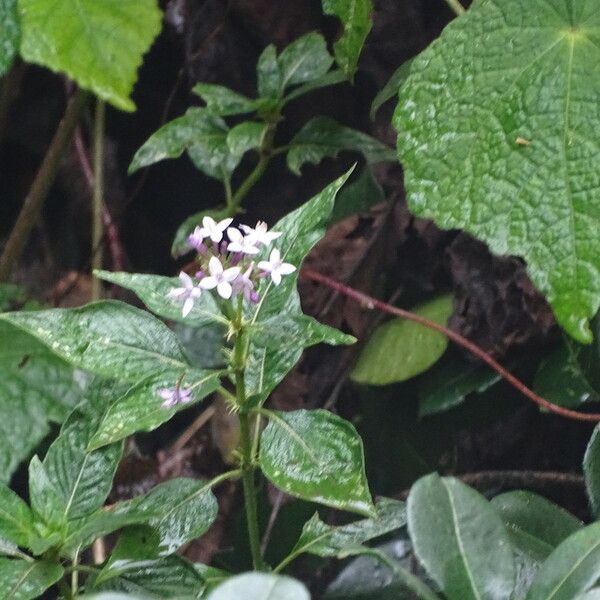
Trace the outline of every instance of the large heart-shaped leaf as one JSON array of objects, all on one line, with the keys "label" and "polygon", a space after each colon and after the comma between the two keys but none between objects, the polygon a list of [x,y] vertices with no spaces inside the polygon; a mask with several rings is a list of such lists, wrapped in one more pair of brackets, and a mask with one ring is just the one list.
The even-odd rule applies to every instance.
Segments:
[{"label": "large heart-shaped leaf", "polygon": [[17,0],[0,0],[0,25],[1,29],[0,46],[0,78],[9,69],[18,49],[20,33],[20,29],[17,12]]},{"label": "large heart-shaped leaf", "polygon": [[261,435],[259,464],[265,475],[275,486],[292,495],[339,509],[351,511],[372,517],[376,515],[369,491],[365,473],[362,442],[353,425],[328,411],[322,410],[300,410],[291,412],[268,412],[269,423]]},{"label": "large heart-shaped leaf", "polygon": [[44,592],[61,578],[64,572],[62,567],[58,562],[35,561],[16,560],[0,558],[0,588],[5,599],[10,600],[32,600],[40,597]]},{"label": "large heart-shaped leaf", "polygon": [[576,339],[589,343],[592,338],[588,321],[600,308],[600,204],[597,191],[600,186],[600,161],[596,140],[600,135],[596,98],[600,93],[600,14],[595,3],[584,0],[477,0],[466,14],[449,25],[440,38],[413,62],[410,76],[401,90],[395,118],[399,155],[404,166],[409,205],[416,215],[434,219],[442,228],[462,228],[488,243],[494,253],[524,256],[532,282],[546,295],[560,324]]},{"label": "large heart-shaped leaf", "polygon": [[515,567],[509,539],[501,520],[483,496],[454,478],[440,478],[436,473],[420,479],[411,490],[407,505],[409,533],[417,556],[428,572],[450,600],[505,600],[511,596],[515,578]]},{"label": "large heart-shaped leaf", "polygon": [[242,598],[246,600],[310,600],[310,596],[303,584],[291,578],[262,573],[246,573],[231,578],[217,587],[209,595],[207,600],[238,600]]},{"label": "large heart-shaped leaf", "polygon": [[135,106],[130,97],[142,59],[160,30],[161,24],[161,13],[155,0],[60,0],[17,0],[22,24],[21,55],[26,60],[66,74],[83,88],[93,91],[96,95],[123,110],[134,110]]}]

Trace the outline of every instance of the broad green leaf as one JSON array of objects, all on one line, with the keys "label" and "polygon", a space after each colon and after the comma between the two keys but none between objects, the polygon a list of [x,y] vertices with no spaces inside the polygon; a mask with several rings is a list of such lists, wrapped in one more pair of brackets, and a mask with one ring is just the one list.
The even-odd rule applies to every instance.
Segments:
[{"label": "broad green leaf", "polygon": [[82,373],[76,371],[63,360],[52,354],[50,350],[33,337],[7,323],[0,322],[0,413],[3,417],[0,421],[0,481],[8,481],[18,465],[30,455],[50,431],[50,423],[61,423],[67,416],[72,407],[79,402],[86,385],[86,379]]},{"label": "broad green leaf", "polygon": [[248,98],[226,87],[220,85],[205,83],[198,83],[193,87],[192,91],[202,98],[206,103],[207,110],[213,114],[219,116],[227,116],[245,114],[255,111],[257,105],[256,101]]},{"label": "broad green leaf", "polygon": [[262,148],[263,141],[268,129],[267,123],[247,121],[231,128],[227,136],[227,144],[232,155],[240,158],[248,151]]},{"label": "broad green leaf", "polygon": [[196,213],[187,218],[178,228],[170,251],[175,259],[191,251],[188,242],[188,236],[194,231],[195,227],[201,224],[204,216],[211,216],[214,220],[219,221],[229,217],[229,212],[224,209],[211,209]]},{"label": "broad green leaf", "polygon": [[542,565],[527,595],[527,600],[570,600],[593,587],[600,577],[600,521],[577,531],[561,543],[550,555]]},{"label": "broad green leaf", "polygon": [[319,556],[344,558],[351,554],[355,554],[360,551],[362,545],[366,542],[400,528],[406,524],[406,510],[403,502],[390,499],[381,499],[375,506],[377,517],[361,520],[342,526],[331,526],[321,521],[317,512],[306,524],[299,539],[291,554],[295,556],[305,553],[315,554]]},{"label": "broad green leaf", "polygon": [[222,369],[225,365],[225,357],[224,350],[225,346],[226,330],[223,326],[214,324],[198,327],[188,326],[182,323],[176,323],[173,329],[181,342],[193,367],[199,369]]},{"label": "broad green leaf", "polygon": [[593,512],[596,517],[600,516],[600,424],[594,430],[587,446],[583,462],[583,470],[585,479],[587,495]]},{"label": "broad green leaf", "polygon": [[369,163],[376,163],[396,160],[394,151],[374,138],[360,131],[343,125],[328,117],[318,116],[310,120],[294,137],[291,141],[287,157],[288,168],[298,176],[302,166],[307,162],[317,164],[326,157],[336,157],[340,151],[349,150],[362,153]]},{"label": "broad green leaf", "polygon": [[37,455],[31,459],[28,472],[29,490],[29,500],[34,513],[39,519],[53,531],[60,532],[67,521],[64,512],[64,500],[60,491],[55,482],[51,480],[43,464]]},{"label": "broad green leaf", "polygon": [[310,600],[310,596],[303,584],[289,577],[262,573],[246,573],[230,578],[213,590],[208,597],[208,600],[250,600]]},{"label": "broad green leaf", "polygon": [[0,0],[0,76],[1,78],[10,67],[17,52],[19,44],[20,32],[20,28],[17,11],[17,0]]},{"label": "broad green leaf", "polygon": [[[179,375],[173,371],[167,371],[147,378],[130,388],[125,395],[115,401],[108,409],[99,423],[96,431],[89,441],[88,449],[91,451],[116,442],[138,431],[152,431],[167,421],[175,414],[202,400],[220,386],[220,371],[190,369]],[[174,389],[179,385],[192,391],[192,400],[187,403],[180,403],[168,409],[163,406],[164,400],[160,395],[160,391],[166,389]]]},{"label": "broad green leaf", "polygon": [[404,167],[409,206],[415,215],[432,219],[444,229],[464,229],[487,243],[494,254],[517,254],[527,261],[530,278],[549,301],[560,324],[574,337],[585,344],[593,341],[588,321],[600,308],[600,205],[596,191],[600,183],[600,162],[595,141],[600,133],[594,98],[600,93],[600,52],[597,35],[600,17],[594,3],[578,0],[478,0],[462,18],[454,20],[437,40],[413,62],[408,80],[402,88],[394,121],[398,134],[398,152]]},{"label": "broad green leaf", "polygon": [[436,473],[419,479],[411,490],[407,504],[408,526],[415,553],[429,574],[440,587],[449,600],[505,600],[510,597],[515,578],[515,568],[509,539],[500,518],[486,500],[479,493],[453,478],[440,478]]},{"label": "broad green leaf", "polygon": [[81,87],[92,91],[100,98],[123,110],[131,111],[136,108],[130,97],[143,57],[160,31],[161,23],[161,13],[155,0],[62,0],[58,3],[53,0],[18,0],[22,28],[21,55],[26,61],[42,65],[67,75]]},{"label": "broad green leaf", "polygon": [[347,78],[343,71],[337,69],[331,71],[320,77],[295,88],[288,93],[283,100],[284,104],[302,96],[314,90],[329,86],[336,85],[340,83],[347,82]]},{"label": "broad green leaf", "polygon": [[577,596],[575,600],[600,600],[600,588],[595,588],[595,589],[578,596]]},{"label": "broad green leaf", "polygon": [[278,58],[279,69],[281,76],[279,95],[280,97],[286,88],[295,85],[301,84],[318,79],[326,74],[333,63],[333,59],[327,49],[326,43],[321,33],[311,32],[297,39],[286,47],[280,54]]},{"label": "broad green leaf", "polygon": [[148,309],[164,319],[182,322],[191,326],[200,327],[216,322],[225,320],[212,294],[204,294],[195,304],[191,312],[184,318],[182,314],[182,303],[168,297],[168,293],[174,288],[181,287],[180,279],[155,275],[139,274],[134,274],[119,272],[95,271],[95,275],[104,280],[118,285],[134,292],[144,303]]},{"label": "broad green leaf", "polygon": [[331,223],[335,223],[347,217],[367,210],[373,206],[385,200],[385,195],[381,186],[375,177],[370,167],[365,165],[358,177],[353,181],[344,186],[337,197],[334,209],[331,216]]},{"label": "broad green leaf", "polygon": [[64,571],[61,565],[57,563],[42,561],[29,561],[0,558],[0,589],[5,600],[32,600],[40,597],[43,593],[63,576]]},{"label": "broad green leaf", "polygon": [[398,95],[400,88],[409,76],[413,59],[410,59],[399,66],[392,75],[386,84],[378,93],[373,100],[370,111],[370,117],[373,121],[377,113],[382,106],[389,100]]},{"label": "broad green leaf", "polygon": [[28,547],[32,535],[35,535],[33,527],[34,517],[28,505],[15,493],[4,484],[0,483],[0,538],[17,546]]},{"label": "broad green leaf", "polygon": [[358,513],[371,517],[376,517],[365,474],[362,442],[353,425],[325,410],[300,410],[291,412],[270,412],[269,423],[261,435],[259,463],[264,474],[275,486],[291,495],[339,509]]},{"label": "broad green leaf", "polygon": [[263,98],[271,98],[278,99],[282,87],[282,78],[277,56],[277,51],[274,45],[270,44],[264,49],[259,58],[257,64],[257,84],[259,96]]},{"label": "broad green leaf", "polygon": [[210,113],[206,108],[191,107],[183,116],[177,118],[163,126],[148,139],[139,149],[136,153],[129,168],[129,173],[133,173],[139,169],[168,158],[179,158],[186,150],[194,165],[207,175],[219,179],[223,179],[231,174],[239,162],[238,158],[232,156],[227,145],[227,136],[229,129],[226,124],[220,117]]},{"label": "broad green leaf", "polygon": [[[358,383],[373,385],[384,385],[407,380],[427,370],[441,358],[447,348],[448,340],[443,334],[411,321],[395,318],[377,327],[361,352],[356,365],[351,374],[352,380]],[[452,296],[446,294],[415,309],[416,314],[444,326],[452,313],[453,307]]]},{"label": "broad green leaf", "polygon": [[542,562],[561,542],[575,532],[583,527],[583,523],[573,515],[546,499],[533,493],[524,491],[513,491],[496,496],[491,503],[503,521],[516,547],[522,552],[538,562]]},{"label": "broad green leaf", "polygon": [[10,323],[37,338],[56,354],[75,366],[97,374],[122,380],[135,381],[167,371],[182,374],[189,369],[189,364],[175,335],[162,323],[146,312],[116,301],[102,301],[75,309],[56,309],[28,312],[5,313],[0,315],[0,319]]},{"label": "broad green leaf", "polygon": [[352,78],[356,70],[362,48],[372,26],[371,14],[373,9],[372,0],[322,0],[323,9],[326,14],[338,17],[343,25],[343,33],[339,40],[334,44],[334,51],[336,62],[349,78]]}]

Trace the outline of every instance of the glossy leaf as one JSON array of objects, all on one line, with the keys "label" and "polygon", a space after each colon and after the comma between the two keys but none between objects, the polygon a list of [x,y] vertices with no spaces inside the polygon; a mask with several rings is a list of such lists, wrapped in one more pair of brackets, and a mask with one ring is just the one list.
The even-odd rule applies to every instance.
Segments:
[{"label": "glossy leaf", "polygon": [[257,64],[257,84],[259,96],[263,98],[279,98],[282,86],[282,80],[281,73],[277,59],[277,51],[274,45],[270,44],[264,49],[259,58]]},{"label": "glossy leaf", "polygon": [[333,63],[333,59],[327,49],[326,42],[321,34],[314,32],[310,32],[295,40],[282,51],[278,58],[278,63],[281,75],[281,94],[288,87],[317,79],[326,74]]},{"label": "glossy leaf", "polygon": [[205,101],[207,110],[213,114],[219,116],[227,116],[244,114],[256,110],[256,101],[248,98],[226,87],[219,85],[207,83],[197,83],[192,90]]},{"label": "glossy leaf", "polygon": [[577,596],[575,600],[600,600],[600,588],[595,588],[595,589],[578,596]]},{"label": "glossy leaf", "polygon": [[247,121],[233,127],[228,133],[226,141],[232,155],[241,158],[247,151],[260,149],[263,143],[264,138],[268,128],[267,123]]},{"label": "glossy leaf", "polygon": [[284,104],[302,96],[314,90],[339,84],[340,83],[347,82],[347,78],[343,71],[336,69],[328,72],[324,75],[299,86],[293,89],[287,93],[283,101]]},{"label": "glossy leaf", "polygon": [[561,543],[552,553],[542,565],[527,595],[527,600],[570,600],[593,587],[600,577],[600,523],[598,522],[577,531]]},{"label": "glossy leaf", "polygon": [[34,521],[34,516],[28,505],[14,492],[5,485],[0,483],[0,538],[17,546],[28,547],[31,537],[34,533],[33,525]]},{"label": "glossy leaf", "polygon": [[32,600],[40,597],[44,592],[61,578],[64,572],[62,566],[57,563],[41,561],[29,561],[0,558],[0,587],[5,600]]},{"label": "glossy leaf", "polygon": [[600,516],[600,424],[594,430],[587,446],[583,462],[583,470],[585,478],[586,488],[589,501],[593,511],[596,517]]},{"label": "glossy leaf", "polygon": [[224,121],[204,108],[192,107],[182,116],[177,118],[163,126],[148,139],[135,154],[129,169],[130,173],[165,159],[179,158],[186,150],[194,165],[207,175],[218,179],[222,179],[232,173],[238,163],[238,159],[232,156],[227,145],[227,135],[229,130]]},{"label": "glossy leaf", "polygon": [[[358,383],[373,385],[385,385],[406,380],[426,371],[441,358],[447,348],[448,340],[443,334],[411,321],[395,318],[377,327],[361,352],[356,365],[351,374],[352,380]],[[446,294],[413,310],[416,314],[444,326],[453,312],[453,297]]]},{"label": "glossy leaf", "polygon": [[362,442],[353,425],[325,410],[300,410],[291,412],[270,412],[269,423],[261,435],[260,454],[259,460],[261,468],[265,475],[275,486],[291,495],[335,508],[359,513],[371,517],[376,517],[365,474]]},{"label": "glossy leaf", "polygon": [[358,177],[353,181],[344,186],[337,197],[334,209],[331,216],[331,223],[335,223],[347,217],[367,210],[373,206],[385,200],[385,195],[381,186],[375,177],[372,170],[369,166],[365,166]]},{"label": "glossy leaf", "polygon": [[64,501],[61,493],[55,482],[51,480],[43,464],[37,455],[31,459],[28,472],[29,490],[29,498],[32,509],[39,519],[53,531],[60,531],[66,522],[66,518],[63,510],[64,506]]},{"label": "glossy leaf", "polygon": [[600,164],[595,140],[600,132],[593,99],[600,93],[600,54],[595,31],[600,25],[600,15],[593,4],[572,0],[557,2],[550,0],[487,0],[477,2],[464,16],[451,22],[440,38],[413,62],[408,80],[401,90],[394,123],[398,134],[399,155],[404,167],[409,206],[415,215],[432,219],[444,229],[463,229],[487,243],[494,254],[516,254],[525,258],[531,279],[549,301],[560,324],[575,338],[585,343],[593,341],[588,321],[600,308],[600,239],[596,234],[600,217],[600,207],[596,192],[600,184]]},{"label": "glossy leaf", "polygon": [[436,473],[420,479],[411,490],[407,505],[408,523],[410,535],[417,556],[435,582],[439,585],[449,600],[506,600],[510,595],[515,581],[515,567],[509,538],[499,517],[485,499],[479,493],[453,478],[440,478]]},{"label": "glossy leaf", "polygon": [[375,117],[380,108],[388,101],[398,95],[400,88],[409,76],[413,58],[408,60],[399,66],[382,89],[376,95],[371,105],[370,114],[371,119],[374,120]]},{"label": "glossy leaf", "polygon": [[238,600],[242,598],[246,600],[310,600],[310,596],[303,584],[289,577],[262,573],[246,573],[230,578],[213,590],[208,597],[208,600]]},{"label": "glossy leaf", "polygon": [[406,524],[406,509],[403,502],[390,499],[381,499],[375,506],[377,516],[341,526],[331,526],[321,521],[317,512],[305,525],[299,539],[291,554],[296,555],[303,553],[313,554],[324,557],[333,557],[344,558],[351,554],[355,554],[360,552],[362,544],[402,527]]},{"label": "glossy leaf", "polygon": [[0,46],[0,77],[2,77],[10,67],[17,52],[19,46],[20,32],[20,28],[17,11],[17,0],[0,0],[0,27],[1,31]]},{"label": "glossy leaf", "polygon": [[583,523],[573,515],[546,499],[533,493],[524,491],[513,491],[496,496],[491,502],[503,521],[516,547],[522,552],[538,562],[542,561],[565,539],[575,532],[583,527]]},{"label": "glossy leaf", "polygon": [[182,303],[168,298],[168,294],[173,288],[181,287],[181,281],[177,278],[134,273],[95,271],[95,275],[104,280],[115,284],[132,291],[142,300],[148,309],[162,318],[185,323],[191,326],[199,327],[212,323],[225,320],[212,294],[205,294],[197,301],[189,314],[184,318],[182,314]]},{"label": "glossy leaf", "polygon": [[326,14],[337,16],[343,24],[343,33],[339,40],[335,42],[334,47],[336,62],[349,78],[353,76],[356,70],[363,45],[372,27],[371,15],[373,8],[371,0],[322,0],[323,9]]},{"label": "glossy leaf", "polygon": [[160,31],[161,23],[161,13],[155,0],[68,0],[57,3],[52,0],[18,0],[22,27],[21,54],[26,61],[42,65],[67,75],[81,87],[92,91],[100,98],[123,110],[134,110],[135,106],[130,97],[143,57]]},{"label": "glossy leaf", "polygon": [[297,133],[291,141],[287,157],[288,168],[298,176],[302,166],[307,163],[317,164],[326,157],[336,157],[341,150],[360,152],[369,163],[376,163],[396,160],[394,151],[374,138],[358,130],[342,125],[329,117],[319,116],[312,119]]}]

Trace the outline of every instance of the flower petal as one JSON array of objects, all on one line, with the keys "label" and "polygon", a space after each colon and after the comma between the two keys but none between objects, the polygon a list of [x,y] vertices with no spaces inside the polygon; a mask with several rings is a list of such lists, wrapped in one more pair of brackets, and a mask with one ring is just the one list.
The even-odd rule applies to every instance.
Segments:
[{"label": "flower petal", "polygon": [[233,290],[231,284],[226,281],[221,281],[217,286],[217,291],[220,296],[225,299],[231,298]]}]

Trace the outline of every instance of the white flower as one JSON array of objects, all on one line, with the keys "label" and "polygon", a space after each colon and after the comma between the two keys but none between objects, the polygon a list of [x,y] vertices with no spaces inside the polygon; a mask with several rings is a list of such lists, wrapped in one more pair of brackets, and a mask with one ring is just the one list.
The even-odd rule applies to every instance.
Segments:
[{"label": "white flower", "polygon": [[204,289],[209,290],[216,288],[218,293],[223,298],[228,300],[231,296],[233,291],[231,283],[240,275],[240,267],[232,267],[224,270],[220,260],[214,256],[210,260],[208,266],[210,275],[205,277],[201,280],[199,285]]},{"label": "white flower", "polygon": [[258,267],[262,270],[270,274],[272,280],[275,285],[279,285],[281,282],[282,275],[287,275],[292,273],[297,269],[293,264],[282,262],[280,251],[275,248],[270,253],[269,261],[262,261],[258,263]]},{"label": "white flower", "polygon": [[233,283],[233,290],[235,294],[242,294],[247,301],[256,303],[258,299],[258,295],[254,290],[254,283],[250,277],[255,263],[251,263],[247,270],[238,276]]},{"label": "white flower", "polygon": [[259,220],[254,228],[244,225],[239,226],[253,242],[265,245],[268,245],[281,236],[283,232],[273,232],[275,231],[268,232],[268,228],[266,223]]},{"label": "white flower", "polygon": [[227,229],[233,220],[232,218],[225,219],[217,222],[212,218],[208,216],[203,217],[202,226],[200,233],[206,238],[210,237],[211,240],[215,243],[220,242],[223,238],[224,231]]},{"label": "white flower", "polygon": [[158,391],[158,395],[165,401],[160,405],[164,408],[171,408],[179,404],[187,404],[193,400],[192,391],[191,389],[186,389],[177,387],[175,388],[165,388]]},{"label": "white flower", "polygon": [[205,234],[203,229],[198,225],[194,230],[192,234],[189,235],[187,239],[189,246],[199,251],[203,246],[204,239],[209,236]]},{"label": "white flower", "polygon": [[181,301],[184,301],[182,312],[182,316],[185,317],[190,313],[196,300],[201,296],[202,291],[199,287],[195,285],[191,277],[184,272],[180,272],[179,278],[183,287],[172,289],[167,295],[168,298]]},{"label": "white flower", "polygon": [[227,250],[230,252],[238,252],[249,255],[254,255],[258,253],[259,249],[256,245],[257,242],[250,236],[244,236],[237,228],[228,228],[227,231],[228,236],[231,241],[228,245]]}]

